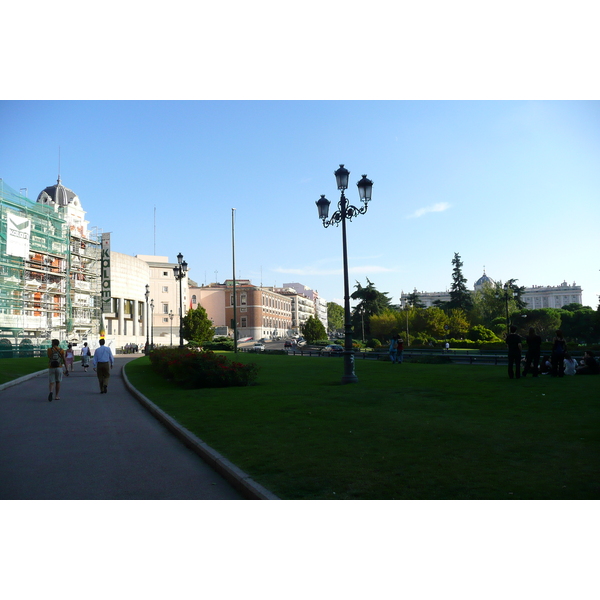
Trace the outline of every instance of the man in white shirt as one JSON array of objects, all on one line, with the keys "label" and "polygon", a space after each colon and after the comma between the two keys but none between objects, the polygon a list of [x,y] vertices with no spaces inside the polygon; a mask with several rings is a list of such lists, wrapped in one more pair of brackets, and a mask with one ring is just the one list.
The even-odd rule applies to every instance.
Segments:
[{"label": "man in white shirt", "polygon": [[114,358],[111,349],[107,346],[105,346],[105,340],[100,338],[99,342],[100,346],[95,350],[93,358],[93,367],[95,372],[96,370],[101,393],[107,393],[107,387],[110,376],[110,369],[112,369],[114,362]]}]

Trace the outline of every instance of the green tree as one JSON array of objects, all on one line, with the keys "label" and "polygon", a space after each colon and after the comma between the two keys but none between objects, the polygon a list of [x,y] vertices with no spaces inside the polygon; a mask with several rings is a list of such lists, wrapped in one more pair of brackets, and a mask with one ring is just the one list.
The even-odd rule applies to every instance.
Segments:
[{"label": "green tree", "polygon": [[597,323],[596,312],[590,308],[579,305],[580,308],[574,311],[565,310],[565,306],[560,310],[561,318],[561,329],[566,338],[571,341],[589,344],[594,342],[600,339],[600,328]]},{"label": "green tree", "polygon": [[420,334],[439,338],[445,335],[445,330],[444,326],[448,324],[448,317],[442,309],[435,307],[431,307],[426,309],[415,309],[415,315],[411,323],[410,329],[412,334],[416,336]]},{"label": "green tree", "polygon": [[369,321],[371,336],[379,340],[384,341],[391,339],[394,335],[398,334],[403,335],[404,327],[403,328],[404,311],[400,312],[389,309],[387,309],[377,315],[373,315]]},{"label": "green tree", "polygon": [[339,330],[344,328],[344,308],[338,304],[334,302],[328,302],[327,307],[328,325],[331,330]]},{"label": "green tree", "polygon": [[325,328],[320,320],[311,316],[310,316],[306,322],[301,326],[301,331],[304,337],[308,343],[313,343],[320,340],[327,340],[327,335]]},{"label": "green tree", "polygon": [[352,325],[355,332],[362,331],[362,323],[364,317],[365,334],[365,338],[372,337],[369,327],[369,318],[378,314],[391,307],[391,300],[387,297],[387,293],[379,292],[371,281],[367,277],[367,286],[363,287],[357,280],[355,288],[357,290],[350,295],[352,299],[361,301],[354,307],[352,318]]},{"label": "green tree", "polygon": [[470,311],[473,306],[473,302],[470,291],[467,289],[466,285],[467,279],[463,276],[462,269],[463,263],[459,254],[455,252],[452,262],[453,266],[451,291],[450,292],[450,300],[448,303],[448,308],[462,309],[467,312]]},{"label": "green tree", "polygon": [[533,327],[536,331],[544,340],[549,341],[554,337],[556,330],[561,328],[561,311],[557,309],[551,309],[530,309],[524,310],[517,314],[514,320],[520,329],[527,331],[528,327]]},{"label": "green tree", "polygon": [[447,324],[449,328],[448,333],[449,336],[455,338],[463,338],[467,333],[470,327],[470,323],[464,310],[460,309],[450,309],[448,313],[448,320]]},{"label": "green tree", "polygon": [[196,308],[189,310],[182,320],[182,327],[183,337],[189,342],[193,342],[198,344],[202,344],[211,341],[214,335],[214,328],[211,321],[208,317],[206,311],[201,305]]}]

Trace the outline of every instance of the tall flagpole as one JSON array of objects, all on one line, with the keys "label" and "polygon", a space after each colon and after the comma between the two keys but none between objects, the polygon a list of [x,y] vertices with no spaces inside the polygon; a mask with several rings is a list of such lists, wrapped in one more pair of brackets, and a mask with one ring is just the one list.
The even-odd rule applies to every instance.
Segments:
[{"label": "tall flagpole", "polygon": [[234,333],[234,352],[237,353],[238,352],[237,341],[237,310],[236,287],[235,262],[235,231],[234,227],[235,221],[235,208],[232,208],[232,246],[233,268],[233,324],[232,322]]}]

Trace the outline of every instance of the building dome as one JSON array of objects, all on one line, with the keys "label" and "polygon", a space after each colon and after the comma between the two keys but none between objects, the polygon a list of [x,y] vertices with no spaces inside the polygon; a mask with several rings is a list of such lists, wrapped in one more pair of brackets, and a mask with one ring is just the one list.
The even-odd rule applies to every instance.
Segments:
[{"label": "building dome", "polygon": [[65,207],[72,204],[75,206],[80,207],[80,202],[78,196],[71,190],[61,184],[61,180],[59,175],[56,185],[50,186],[46,188],[38,195],[37,202],[49,205]]},{"label": "building dome", "polygon": [[477,291],[481,289],[485,286],[494,286],[495,282],[490,277],[486,275],[485,270],[482,276],[475,282],[474,286],[474,290]]}]

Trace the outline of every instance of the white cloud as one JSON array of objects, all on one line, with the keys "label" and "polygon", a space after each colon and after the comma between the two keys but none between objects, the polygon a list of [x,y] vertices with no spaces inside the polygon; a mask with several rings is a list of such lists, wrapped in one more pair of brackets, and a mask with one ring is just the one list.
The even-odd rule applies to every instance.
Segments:
[{"label": "white cloud", "polygon": [[452,206],[446,202],[440,202],[442,203],[437,203],[431,206],[419,209],[412,214],[406,218],[417,218],[422,216],[428,213],[435,212],[442,212],[450,208]]}]

